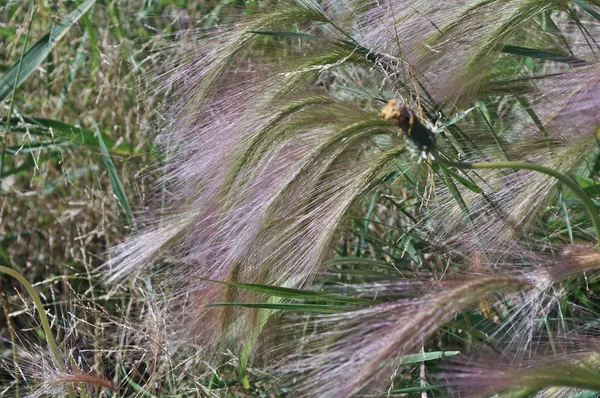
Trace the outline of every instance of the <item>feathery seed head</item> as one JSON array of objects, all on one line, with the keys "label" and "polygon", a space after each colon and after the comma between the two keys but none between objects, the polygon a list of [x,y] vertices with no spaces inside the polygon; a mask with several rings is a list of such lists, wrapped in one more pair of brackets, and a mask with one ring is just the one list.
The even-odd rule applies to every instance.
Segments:
[{"label": "feathery seed head", "polygon": [[[113,282],[136,270],[151,270],[155,260],[167,266],[159,273],[169,294],[169,312],[179,335],[215,352],[215,347],[247,348],[270,324],[288,319],[267,316],[263,310],[242,307],[273,303],[267,294],[238,287],[242,284],[307,289],[319,286],[327,270],[339,274],[340,268],[328,268],[326,261],[344,239],[343,257],[354,244],[361,258],[370,256],[386,270],[380,285],[366,288],[375,305],[357,310],[314,317],[301,328],[301,348],[284,369],[304,381],[300,388],[306,395],[349,396],[383,383],[400,356],[416,351],[458,312],[480,306],[482,315],[495,329],[485,338],[528,355],[533,340],[565,294],[563,279],[597,269],[597,258],[575,245],[581,256],[559,255],[560,265],[545,256],[555,243],[540,227],[560,193],[562,208],[571,199],[553,177],[518,169],[454,170],[432,161],[422,166],[407,156],[407,145],[396,138],[401,127],[409,144],[426,153],[438,149],[447,159],[474,162],[527,161],[567,174],[589,175],[581,165],[596,154],[593,132],[597,128],[598,70],[592,51],[580,45],[589,35],[562,21],[570,15],[558,1],[365,1],[344,8],[336,1],[289,0],[232,27],[219,27],[188,52],[166,86],[176,88],[167,112],[167,120],[156,140],[168,157],[160,187],[161,213],[145,219],[146,228],[118,247],[108,273]],[[546,52],[531,53],[526,45],[548,43],[559,48],[563,38],[577,42],[566,65]],[[382,193],[399,208],[387,219],[379,215]],[[370,193],[376,193],[365,221],[352,219]],[[439,114],[444,130],[438,143],[427,122]],[[374,250],[372,235],[387,227],[393,232],[381,234],[380,251]],[[412,274],[413,288],[401,289],[398,275]],[[362,223],[359,236],[341,234],[352,223]],[[335,287],[344,292],[359,288],[346,281]],[[376,117],[382,98],[406,98],[389,101]],[[421,261],[429,247],[435,254],[432,261]],[[434,267],[449,262],[439,278]],[[504,300],[494,300],[499,291],[506,292]],[[520,64],[522,52],[532,59]],[[470,267],[479,275],[463,274]],[[577,233],[587,238],[584,226]]]}]

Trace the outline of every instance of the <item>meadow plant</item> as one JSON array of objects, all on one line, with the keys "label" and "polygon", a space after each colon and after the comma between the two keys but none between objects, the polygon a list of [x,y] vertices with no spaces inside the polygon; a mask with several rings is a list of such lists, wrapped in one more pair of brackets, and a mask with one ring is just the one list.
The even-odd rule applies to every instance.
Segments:
[{"label": "meadow plant", "polygon": [[[343,397],[368,392],[440,391],[429,380],[448,386],[449,392],[478,391],[481,395],[505,391],[537,391],[550,396],[562,388],[597,389],[598,367],[595,348],[572,350],[555,342],[579,336],[594,337],[596,271],[600,266],[596,245],[600,228],[597,210],[599,76],[600,4],[594,1],[333,1],[291,0],[267,3],[257,14],[207,31],[174,56],[167,74],[158,75],[168,99],[156,143],[166,158],[156,200],[161,212],[140,217],[141,231],[115,248],[112,262],[106,265],[108,281],[115,282],[135,273],[159,275],[168,295],[173,337],[217,353],[228,348],[240,353],[239,375],[246,384],[245,367],[251,357],[268,368],[301,395]],[[426,354],[454,349],[465,359],[497,360],[508,370],[494,375],[469,371],[472,365],[430,366]],[[421,351],[424,359],[417,375],[402,360]]]},{"label": "meadow plant", "polygon": [[[221,396],[237,388],[251,394],[266,380],[282,390],[276,396],[347,397],[363,394],[441,396],[592,396],[600,391],[600,364],[598,346],[600,232],[598,175],[600,171],[600,2],[596,0],[263,0],[240,7],[239,15],[195,30],[191,25],[150,70],[146,86],[151,88],[155,135],[150,146],[158,163],[147,205],[134,216],[113,160],[120,143],[108,141],[96,130],[113,192],[132,234],[109,250],[102,269],[107,298],[126,291],[139,299],[123,299],[124,320],[106,322],[117,331],[104,348],[116,343],[115,354],[102,360],[113,365],[107,390],[127,384],[136,393],[148,395],[148,386],[158,385],[172,392]],[[144,387],[133,380],[138,372]]]}]

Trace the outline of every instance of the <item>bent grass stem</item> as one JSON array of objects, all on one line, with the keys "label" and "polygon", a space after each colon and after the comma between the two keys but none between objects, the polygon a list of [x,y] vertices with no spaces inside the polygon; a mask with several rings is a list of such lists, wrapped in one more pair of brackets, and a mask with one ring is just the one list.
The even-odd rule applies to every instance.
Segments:
[{"label": "bent grass stem", "polygon": [[[52,333],[51,327],[43,306],[43,304],[39,296],[29,281],[18,272],[15,270],[4,266],[0,266],[0,272],[10,275],[23,285],[32,299],[39,315],[46,340],[55,359],[60,370],[64,372],[67,370],[62,358],[57,344]],[[72,387],[69,387],[68,392],[70,398],[75,398],[75,394]]]},{"label": "bent grass stem", "polygon": [[[0,271],[11,276],[20,282],[30,295],[36,310],[40,314],[40,318],[46,339],[58,366],[64,373],[67,369],[64,363],[61,356],[53,334],[48,319],[44,310],[44,304],[42,304],[42,300],[33,287],[25,277],[13,269],[11,268],[0,266]],[[75,398],[75,394],[72,387],[69,387],[69,398]]]},{"label": "bent grass stem", "polygon": [[66,370],[59,350],[51,330],[50,324],[46,315],[43,305],[39,296],[28,280],[15,270],[4,266],[0,266],[0,272],[8,274],[18,280],[25,288],[32,299],[40,317],[46,340],[50,347],[52,353],[56,360],[58,365],[62,371]]}]

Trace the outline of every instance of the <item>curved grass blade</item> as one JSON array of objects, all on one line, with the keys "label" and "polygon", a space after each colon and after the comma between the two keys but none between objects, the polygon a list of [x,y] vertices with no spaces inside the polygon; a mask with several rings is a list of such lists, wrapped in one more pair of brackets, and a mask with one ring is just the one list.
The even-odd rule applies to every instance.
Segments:
[{"label": "curved grass blade", "polygon": [[34,46],[30,48],[18,62],[12,65],[0,79],[0,102],[4,101],[14,90],[21,85],[46,58],[56,44],[67,32],[94,4],[96,0],[85,0],[84,2],[60,22],[52,27],[49,33],[43,36]]}]

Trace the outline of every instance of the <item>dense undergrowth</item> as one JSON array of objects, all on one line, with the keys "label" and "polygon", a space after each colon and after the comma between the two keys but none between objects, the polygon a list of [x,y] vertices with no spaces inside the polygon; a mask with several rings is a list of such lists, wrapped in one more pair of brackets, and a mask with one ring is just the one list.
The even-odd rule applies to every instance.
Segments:
[{"label": "dense undergrowth", "polygon": [[265,396],[501,396],[593,397],[600,392],[598,279],[600,94],[600,4],[597,0],[371,1],[330,0],[238,1],[87,1],[75,2],[0,1],[0,87],[2,139],[0,253],[2,304],[2,396]]}]

